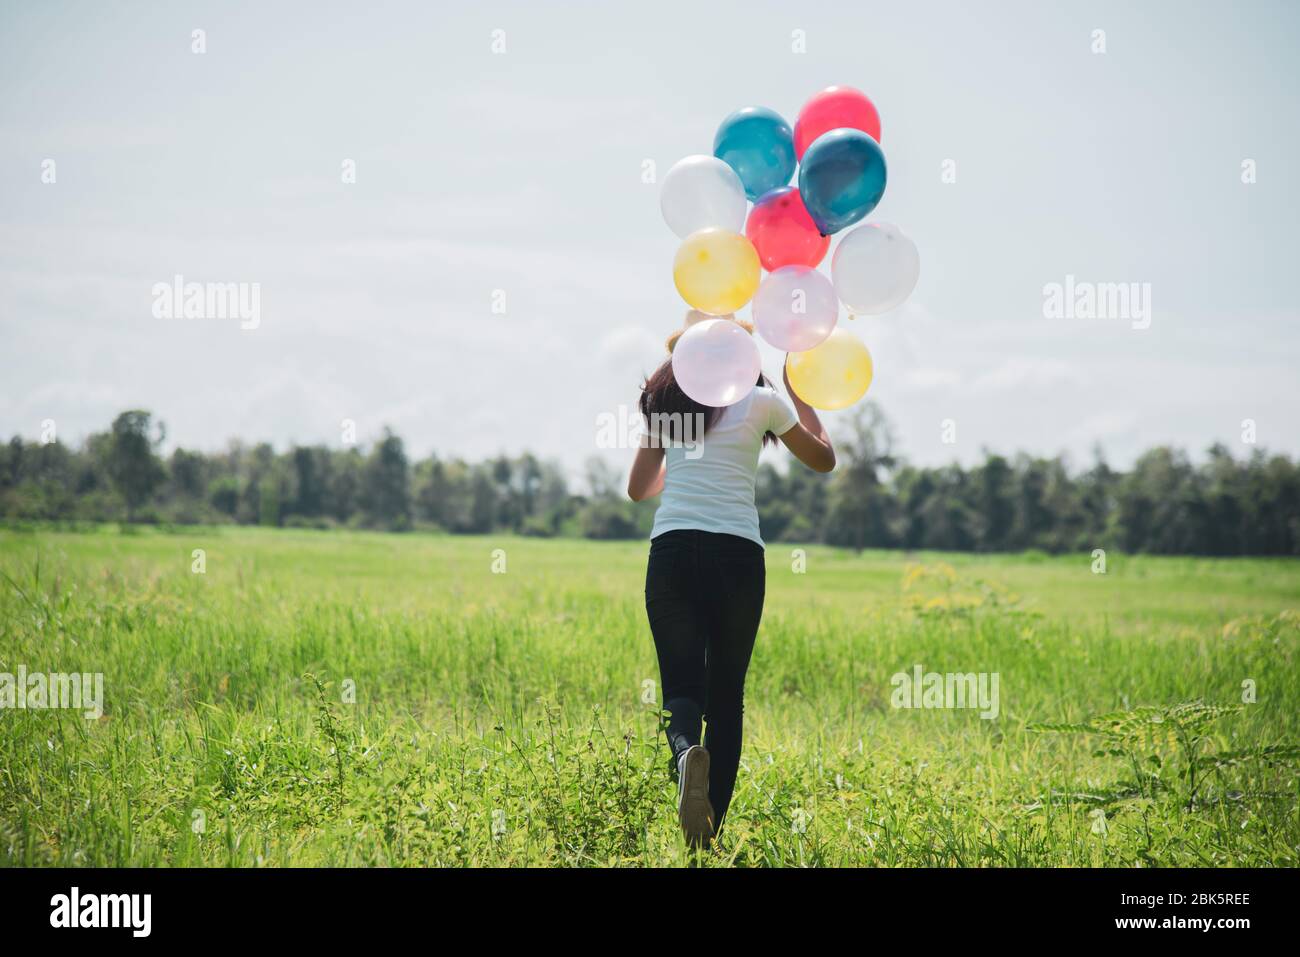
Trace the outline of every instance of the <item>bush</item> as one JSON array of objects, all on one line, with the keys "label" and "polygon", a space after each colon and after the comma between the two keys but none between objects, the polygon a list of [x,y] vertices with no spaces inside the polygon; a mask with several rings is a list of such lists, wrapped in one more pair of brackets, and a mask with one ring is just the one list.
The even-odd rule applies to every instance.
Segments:
[{"label": "bush", "polygon": [[523,523],[519,530],[519,534],[531,537],[549,538],[555,536],[555,530],[550,521],[538,516],[529,516]]},{"label": "bush", "polygon": [[628,505],[612,501],[598,501],[589,504],[581,511],[580,520],[583,537],[603,540],[632,539],[640,537],[635,516]]}]

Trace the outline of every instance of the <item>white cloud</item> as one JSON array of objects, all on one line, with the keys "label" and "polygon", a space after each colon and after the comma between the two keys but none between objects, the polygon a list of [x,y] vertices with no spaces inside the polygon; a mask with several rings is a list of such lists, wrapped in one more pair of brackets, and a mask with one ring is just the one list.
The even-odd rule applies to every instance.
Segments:
[{"label": "white cloud", "polygon": [[994,368],[976,377],[970,391],[977,393],[1000,392],[1019,392],[1079,386],[1087,382],[1075,366],[1060,358],[1013,356],[1004,360]]}]

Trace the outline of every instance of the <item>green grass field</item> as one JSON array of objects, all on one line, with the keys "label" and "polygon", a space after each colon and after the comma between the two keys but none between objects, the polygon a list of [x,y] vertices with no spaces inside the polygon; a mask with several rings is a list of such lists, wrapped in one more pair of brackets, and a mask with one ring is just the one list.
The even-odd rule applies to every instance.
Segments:
[{"label": "green grass field", "polygon": [[[92,721],[73,710],[0,710],[0,861],[12,865],[668,865],[688,862],[676,828],[665,746],[658,735],[657,670],[642,603],[646,544],[227,529],[129,533],[0,532],[0,672],[103,672],[104,716]],[[790,546],[768,548],[768,605],[748,681],[746,747],[725,843],[706,865],[1149,866],[1296,865],[1300,852],[1300,562],[1169,559],[1109,555],[1106,574],[1093,574],[1091,556],[948,556],[807,549],[805,573],[794,572]],[[931,672],[998,673],[1001,714],[986,721],[974,710],[891,708],[891,676],[918,665]],[[195,548],[206,551],[204,574],[193,571]]]}]

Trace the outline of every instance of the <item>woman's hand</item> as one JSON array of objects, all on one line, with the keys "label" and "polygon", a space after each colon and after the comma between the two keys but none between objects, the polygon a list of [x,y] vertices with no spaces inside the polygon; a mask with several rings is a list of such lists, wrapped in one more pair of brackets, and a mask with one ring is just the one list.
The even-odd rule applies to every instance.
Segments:
[{"label": "woman's hand", "polygon": [[636,503],[659,494],[663,490],[666,467],[666,461],[663,447],[653,447],[643,443],[637,451],[629,477],[627,492],[630,499]]},{"label": "woman's hand", "polygon": [[783,385],[798,415],[799,423],[779,437],[786,446],[801,462],[818,472],[831,472],[835,467],[836,459],[832,443],[815,410],[800,398],[790,384],[787,364],[783,362]]}]

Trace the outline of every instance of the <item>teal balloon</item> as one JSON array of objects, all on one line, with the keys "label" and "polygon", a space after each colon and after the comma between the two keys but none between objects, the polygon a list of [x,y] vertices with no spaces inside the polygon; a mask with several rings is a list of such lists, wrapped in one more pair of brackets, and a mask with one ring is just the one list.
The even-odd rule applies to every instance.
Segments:
[{"label": "teal balloon", "polygon": [[751,202],[768,191],[788,184],[795,170],[796,160],[792,128],[778,113],[764,107],[747,107],[730,114],[720,125],[714,140],[714,155],[732,167],[739,177]]},{"label": "teal balloon", "polygon": [[799,173],[799,193],[816,226],[823,235],[830,235],[864,218],[876,207],[885,190],[887,172],[884,154],[875,139],[858,129],[838,128],[825,133],[812,142],[804,154]]}]

